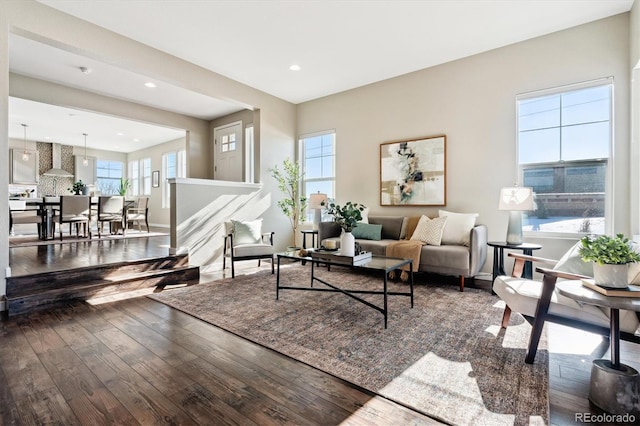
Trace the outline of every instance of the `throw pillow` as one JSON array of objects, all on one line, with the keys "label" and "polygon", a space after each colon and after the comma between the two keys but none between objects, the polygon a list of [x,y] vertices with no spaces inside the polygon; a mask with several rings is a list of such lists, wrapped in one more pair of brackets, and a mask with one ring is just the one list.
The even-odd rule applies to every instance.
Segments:
[{"label": "throw pillow", "polygon": [[374,240],[378,241],[381,240],[382,225],[371,224],[365,223],[360,222],[352,231],[353,237],[360,239]]},{"label": "throw pillow", "polygon": [[447,219],[447,216],[431,219],[424,215],[420,219],[410,239],[420,241],[429,245],[440,246],[443,233]]},{"label": "throw pillow", "polygon": [[258,219],[253,221],[240,221],[232,220],[233,230],[233,239],[234,245],[247,244],[256,244],[262,242],[262,219]]},{"label": "throw pillow", "polygon": [[405,239],[410,240],[413,235],[418,224],[422,216],[417,216],[413,217],[407,217],[406,222]]},{"label": "throw pillow", "polygon": [[442,240],[442,244],[461,245],[469,246],[470,240],[470,232],[473,228],[475,226],[478,215],[477,213],[456,213],[443,210],[439,210],[439,217],[446,217],[448,218],[443,231]]},{"label": "throw pillow", "polygon": [[593,262],[584,262],[579,254],[579,250],[581,246],[581,242],[579,241],[567,251],[556,264],[553,269],[554,270],[593,277]]},{"label": "throw pillow", "polygon": [[369,208],[367,207],[365,207],[363,211],[361,211],[362,220],[359,222],[367,224],[369,223],[368,216],[369,212]]},{"label": "throw pillow", "polygon": [[[640,285],[640,263],[637,262],[629,263],[628,274],[629,284]],[[635,242],[631,242],[631,248],[636,252],[640,252],[640,244]],[[640,325],[639,328],[640,331]]]}]

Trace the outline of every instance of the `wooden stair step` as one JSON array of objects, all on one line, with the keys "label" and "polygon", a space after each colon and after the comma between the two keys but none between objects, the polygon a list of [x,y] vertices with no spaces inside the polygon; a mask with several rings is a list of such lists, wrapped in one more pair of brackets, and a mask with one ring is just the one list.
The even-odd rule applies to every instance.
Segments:
[{"label": "wooden stair step", "polygon": [[146,271],[119,276],[111,279],[102,279],[86,281],[82,283],[75,283],[74,285],[23,294],[19,296],[7,296],[7,307],[9,315],[20,314],[40,309],[71,300],[86,300],[93,297],[101,297],[143,288],[182,283],[196,284],[199,280],[199,266],[182,266],[171,269],[158,269],[151,271]]},{"label": "wooden stair step", "polygon": [[96,281],[107,278],[113,280],[119,277],[147,271],[168,270],[177,267],[184,267],[189,265],[188,255],[174,255],[162,257],[120,262],[70,269],[71,270],[54,271],[7,278],[6,297],[18,297],[36,292],[44,292],[65,287],[72,287],[87,281]]}]

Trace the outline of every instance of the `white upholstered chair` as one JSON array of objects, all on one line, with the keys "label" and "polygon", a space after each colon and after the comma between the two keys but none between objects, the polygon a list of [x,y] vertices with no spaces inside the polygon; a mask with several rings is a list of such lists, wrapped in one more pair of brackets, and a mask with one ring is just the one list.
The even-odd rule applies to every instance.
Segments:
[{"label": "white upholstered chair", "polygon": [[224,250],[223,257],[223,269],[226,269],[226,263],[227,257],[230,258],[232,273],[232,277],[235,277],[235,262],[240,261],[257,259],[259,267],[261,259],[270,259],[271,263],[271,272],[274,273],[274,258],[273,232],[262,233],[262,219],[258,219],[253,221],[231,221],[225,222]]},{"label": "white upholstered chair", "polygon": [[[579,280],[592,277],[592,264],[583,262],[578,254],[579,242],[558,261],[513,253],[508,254],[515,259],[512,276],[499,276],[494,279],[493,290],[506,304],[501,326],[506,329],[512,312],[518,312],[532,325],[532,329],[525,359],[525,363],[533,363],[545,321],[549,321],[578,328],[608,336],[609,332],[609,309],[581,303],[560,294],[555,288],[557,280]],[[640,322],[636,312],[620,310],[620,327],[622,339],[640,342]],[[521,278],[525,263],[528,261],[554,268],[537,267],[536,271],[543,275],[542,281]]]}]

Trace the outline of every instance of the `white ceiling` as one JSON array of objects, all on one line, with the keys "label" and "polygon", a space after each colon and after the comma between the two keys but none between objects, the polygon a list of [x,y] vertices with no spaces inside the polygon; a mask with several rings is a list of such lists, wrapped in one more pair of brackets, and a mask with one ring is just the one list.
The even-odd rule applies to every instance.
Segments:
[{"label": "white ceiling", "polygon": [[[633,6],[633,0],[374,0],[317,1],[313,0],[162,0],[121,1],[117,0],[39,0],[40,2],[294,103],[299,103],[400,75],[628,11]],[[202,118],[224,115],[223,111],[237,110],[242,108],[174,87],[159,85],[155,92],[141,85],[146,77],[13,36],[10,41],[10,69],[15,72]],[[77,70],[81,66],[92,68],[93,72],[86,76]],[[295,63],[303,67],[299,72],[290,71],[289,66]],[[37,58],[46,58],[47,67],[39,66]],[[166,89],[171,97],[157,95]]]}]

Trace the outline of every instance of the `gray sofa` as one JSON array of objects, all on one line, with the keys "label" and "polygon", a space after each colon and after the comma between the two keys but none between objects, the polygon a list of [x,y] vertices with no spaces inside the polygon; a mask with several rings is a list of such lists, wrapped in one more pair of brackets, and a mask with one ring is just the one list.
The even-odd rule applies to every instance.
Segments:
[{"label": "gray sofa", "polygon": [[[419,271],[460,277],[460,291],[464,290],[465,278],[473,278],[481,269],[486,261],[487,247],[487,229],[485,225],[476,225],[470,232],[470,241],[469,246],[457,245],[442,245],[438,246],[424,245],[421,252]],[[382,225],[381,240],[356,239],[363,250],[368,251],[375,255],[384,255],[388,244],[393,241],[405,239],[408,218],[401,216],[369,216],[369,223]],[[322,247],[327,239],[336,240],[339,248],[341,229],[336,222],[320,222],[318,232],[318,240]]]}]

